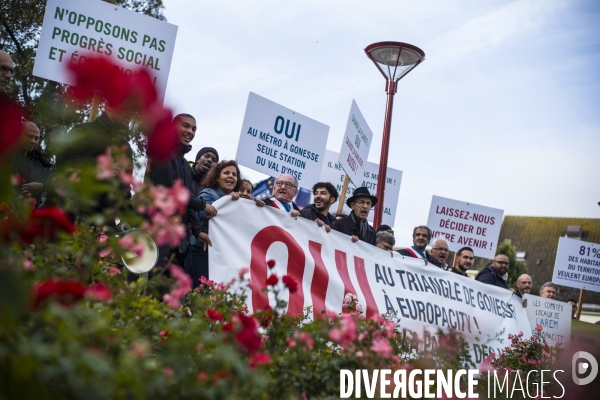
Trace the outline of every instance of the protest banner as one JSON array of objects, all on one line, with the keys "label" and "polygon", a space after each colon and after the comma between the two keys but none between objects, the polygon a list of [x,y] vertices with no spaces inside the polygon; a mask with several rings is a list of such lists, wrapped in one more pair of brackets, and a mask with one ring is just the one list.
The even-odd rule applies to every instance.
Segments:
[{"label": "protest banner", "polygon": [[404,335],[412,336],[411,331],[423,340],[421,348],[436,348],[438,341],[438,330],[447,331],[451,329],[462,333],[469,344],[473,361],[479,364],[491,352],[499,353],[508,343],[508,334],[528,331],[529,323],[520,300],[508,290],[488,285],[424,264],[422,260],[395,255],[360,241],[352,244],[350,237],[335,231],[328,233],[312,221],[294,217],[271,207],[257,208],[254,202],[241,199],[233,202],[229,195],[212,204],[218,209],[218,216],[209,222],[212,245],[209,249],[209,277],[217,282],[228,282],[238,277],[241,268],[248,268],[246,274],[251,280],[247,303],[250,310],[262,309],[274,301],[263,291],[269,270],[267,260],[275,260],[275,268],[271,271],[280,276],[286,274],[298,281],[298,291],[282,296],[288,303],[286,314],[295,315],[302,312],[305,307],[312,306],[312,318],[320,318],[322,309],[340,314],[346,293],[355,293],[368,318],[389,313],[397,314]]},{"label": "protest banner", "polygon": [[48,0],[43,21],[33,72],[34,76],[67,84],[72,84],[72,78],[66,67],[68,63],[79,63],[86,57],[81,54],[93,54],[109,57],[127,73],[131,73],[141,67],[146,67],[153,78],[159,100],[163,101],[166,89],[177,32],[177,26],[109,3],[97,0]]},{"label": "protest banner", "polygon": [[363,178],[373,134],[361,113],[354,99],[352,102],[345,133],[339,156],[339,163],[348,176],[351,181],[355,182]]},{"label": "protest banner", "polygon": [[433,195],[427,225],[432,230],[432,238],[440,237],[446,239],[450,250],[455,252],[465,246],[473,248],[475,256],[490,259],[494,258],[503,217],[503,210],[483,206]]},{"label": "protest banner", "polygon": [[[398,204],[399,194],[403,171],[387,167],[387,173],[383,216],[382,223],[393,227],[395,219]],[[331,182],[341,194],[342,187],[346,176],[338,160],[339,156],[337,152],[326,150],[320,181]],[[371,162],[366,162],[363,174],[356,182],[352,181],[348,187],[346,193],[346,198],[351,197],[355,188],[363,186],[368,188],[371,194],[375,195],[377,187],[379,165]],[[352,210],[344,203],[343,212],[349,214]],[[373,223],[374,213],[372,209],[367,220]],[[338,200],[330,207],[330,213],[338,207]]]},{"label": "protest banner", "polygon": [[298,180],[301,187],[311,189],[313,184],[317,183],[320,176],[329,129],[328,126],[280,105],[254,93],[250,92],[242,127],[236,157],[239,164],[275,177],[285,173],[293,176]]},{"label": "protest banner", "polygon": [[560,237],[555,263],[552,281],[553,283],[569,287],[600,292],[600,245],[564,237]]},{"label": "protest banner", "polygon": [[542,325],[541,334],[550,346],[555,346],[558,342],[562,343],[561,348],[570,348],[572,313],[572,306],[567,303],[551,299],[541,297],[529,294],[524,294],[523,299],[527,301],[526,313],[529,321],[532,335],[535,331],[536,326]]}]

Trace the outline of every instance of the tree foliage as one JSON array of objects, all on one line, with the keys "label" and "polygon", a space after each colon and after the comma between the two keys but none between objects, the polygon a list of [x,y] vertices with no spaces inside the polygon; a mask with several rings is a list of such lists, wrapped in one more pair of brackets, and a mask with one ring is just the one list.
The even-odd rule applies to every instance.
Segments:
[{"label": "tree foliage", "polygon": [[[46,0],[5,0],[0,3],[0,49],[10,54],[15,65],[15,74],[7,90],[9,96],[18,99],[23,107],[26,118],[36,123],[40,130],[42,147],[46,152],[50,147],[50,142],[54,134],[66,131],[75,125],[84,121],[89,114],[91,106],[91,98],[75,106],[66,94],[70,86],[33,76],[33,70],[46,4]],[[162,0],[104,0],[104,1],[147,15],[160,20],[166,20],[163,14],[164,7]]]}]

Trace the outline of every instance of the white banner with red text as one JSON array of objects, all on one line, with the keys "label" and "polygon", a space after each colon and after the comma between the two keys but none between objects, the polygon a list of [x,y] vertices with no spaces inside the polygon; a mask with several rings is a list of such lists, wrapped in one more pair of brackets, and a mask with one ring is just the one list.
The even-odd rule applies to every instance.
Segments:
[{"label": "white banner with red text", "polygon": [[[294,219],[290,214],[270,207],[258,208],[254,202],[243,199],[232,201],[229,195],[214,203],[218,210],[218,215],[210,221],[209,235],[213,244],[209,251],[209,278],[218,282],[228,282],[237,277],[241,268],[248,268],[251,283],[248,295],[248,307],[252,310],[262,309],[273,301],[262,290],[270,272],[280,276],[291,275],[299,284],[299,290],[293,294],[284,291],[288,303],[287,314],[294,315],[301,313],[305,307],[312,306],[314,319],[323,315],[322,310],[341,313],[344,296],[348,293],[355,293],[367,317],[394,312],[400,320],[400,326],[404,333],[413,332],[420,337],[425,347],[436,347],[438,331],[455,330],[463,334],[469,343],[473,360],[478,364],[491,352],[499,353],[508,343],[508,333],[528,332],[529,323],[520,299],[507,290],[485,284],[424,264],[423,260],[406,258],[396,253],[391,258],[390,253],[360,241],[352,244],[350,237],[335,231],[328,233],[314,222],[303,218]],[[267,261],[273,259],[276,263],[275,268],[269,272]]]}]

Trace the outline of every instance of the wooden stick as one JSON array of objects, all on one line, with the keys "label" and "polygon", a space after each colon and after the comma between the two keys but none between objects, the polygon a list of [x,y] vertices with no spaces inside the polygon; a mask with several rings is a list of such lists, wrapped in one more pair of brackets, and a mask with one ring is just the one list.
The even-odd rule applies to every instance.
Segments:
[{"label": "wooden stick", "polygon": [[94,121],[97,117],[98,116],[99,106],[101,101],[101,97],[99,93],[94,93],[94,95],[90,112],[89,121],[90,122]]},{"label": "wooden stick", "polygon": [[580,292],[577,306],[577,310],[575,319],[580,320],[580,316],[582,308],[582,303],[584,290],[580,288]]},{"label": "wooden stick", "polygon": [[345,177],[341,193],[340,192],[340,197],[337,210],[337,214],[341,214],[343,209],[345,199],[348,186],[349,182],[349,178],[347,174],[346,173]]}]

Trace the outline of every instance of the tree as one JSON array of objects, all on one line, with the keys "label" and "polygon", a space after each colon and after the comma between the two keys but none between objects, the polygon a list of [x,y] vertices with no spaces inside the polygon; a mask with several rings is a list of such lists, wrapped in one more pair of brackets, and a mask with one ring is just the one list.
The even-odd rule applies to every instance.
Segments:
[{"label": "tree", "polygon": [[[73,104],[69,102],[67,94],[69,86],[33,76],[32,72],[40,35],[46,4],[46,0],[5,0],[0,3],[0,49],[9,53],[14,61],[16,73],[6,91],[10,96],[19,100],[24,109],[26,118],[36,123],[40,129],[42,149],[48,151],[53,134],[67,131],[73,126],[84,121],[88,117],[91,106],[91,98],[81,104]],[[164,5],[161,0],[104,0],[104,1],[162,20],[166,20],[163,14]]]},{"label": "tree", "polygon": [[509,259],[508,282],[509,287],[514,288],[517,280],[519,276],[526,273],[527,271],[525,263],[517,261],[516,254],[516,247],[512,243],[510,239],[506,239],[498,245],[496,252],[496,255],[502,254],[506,255]]}]

